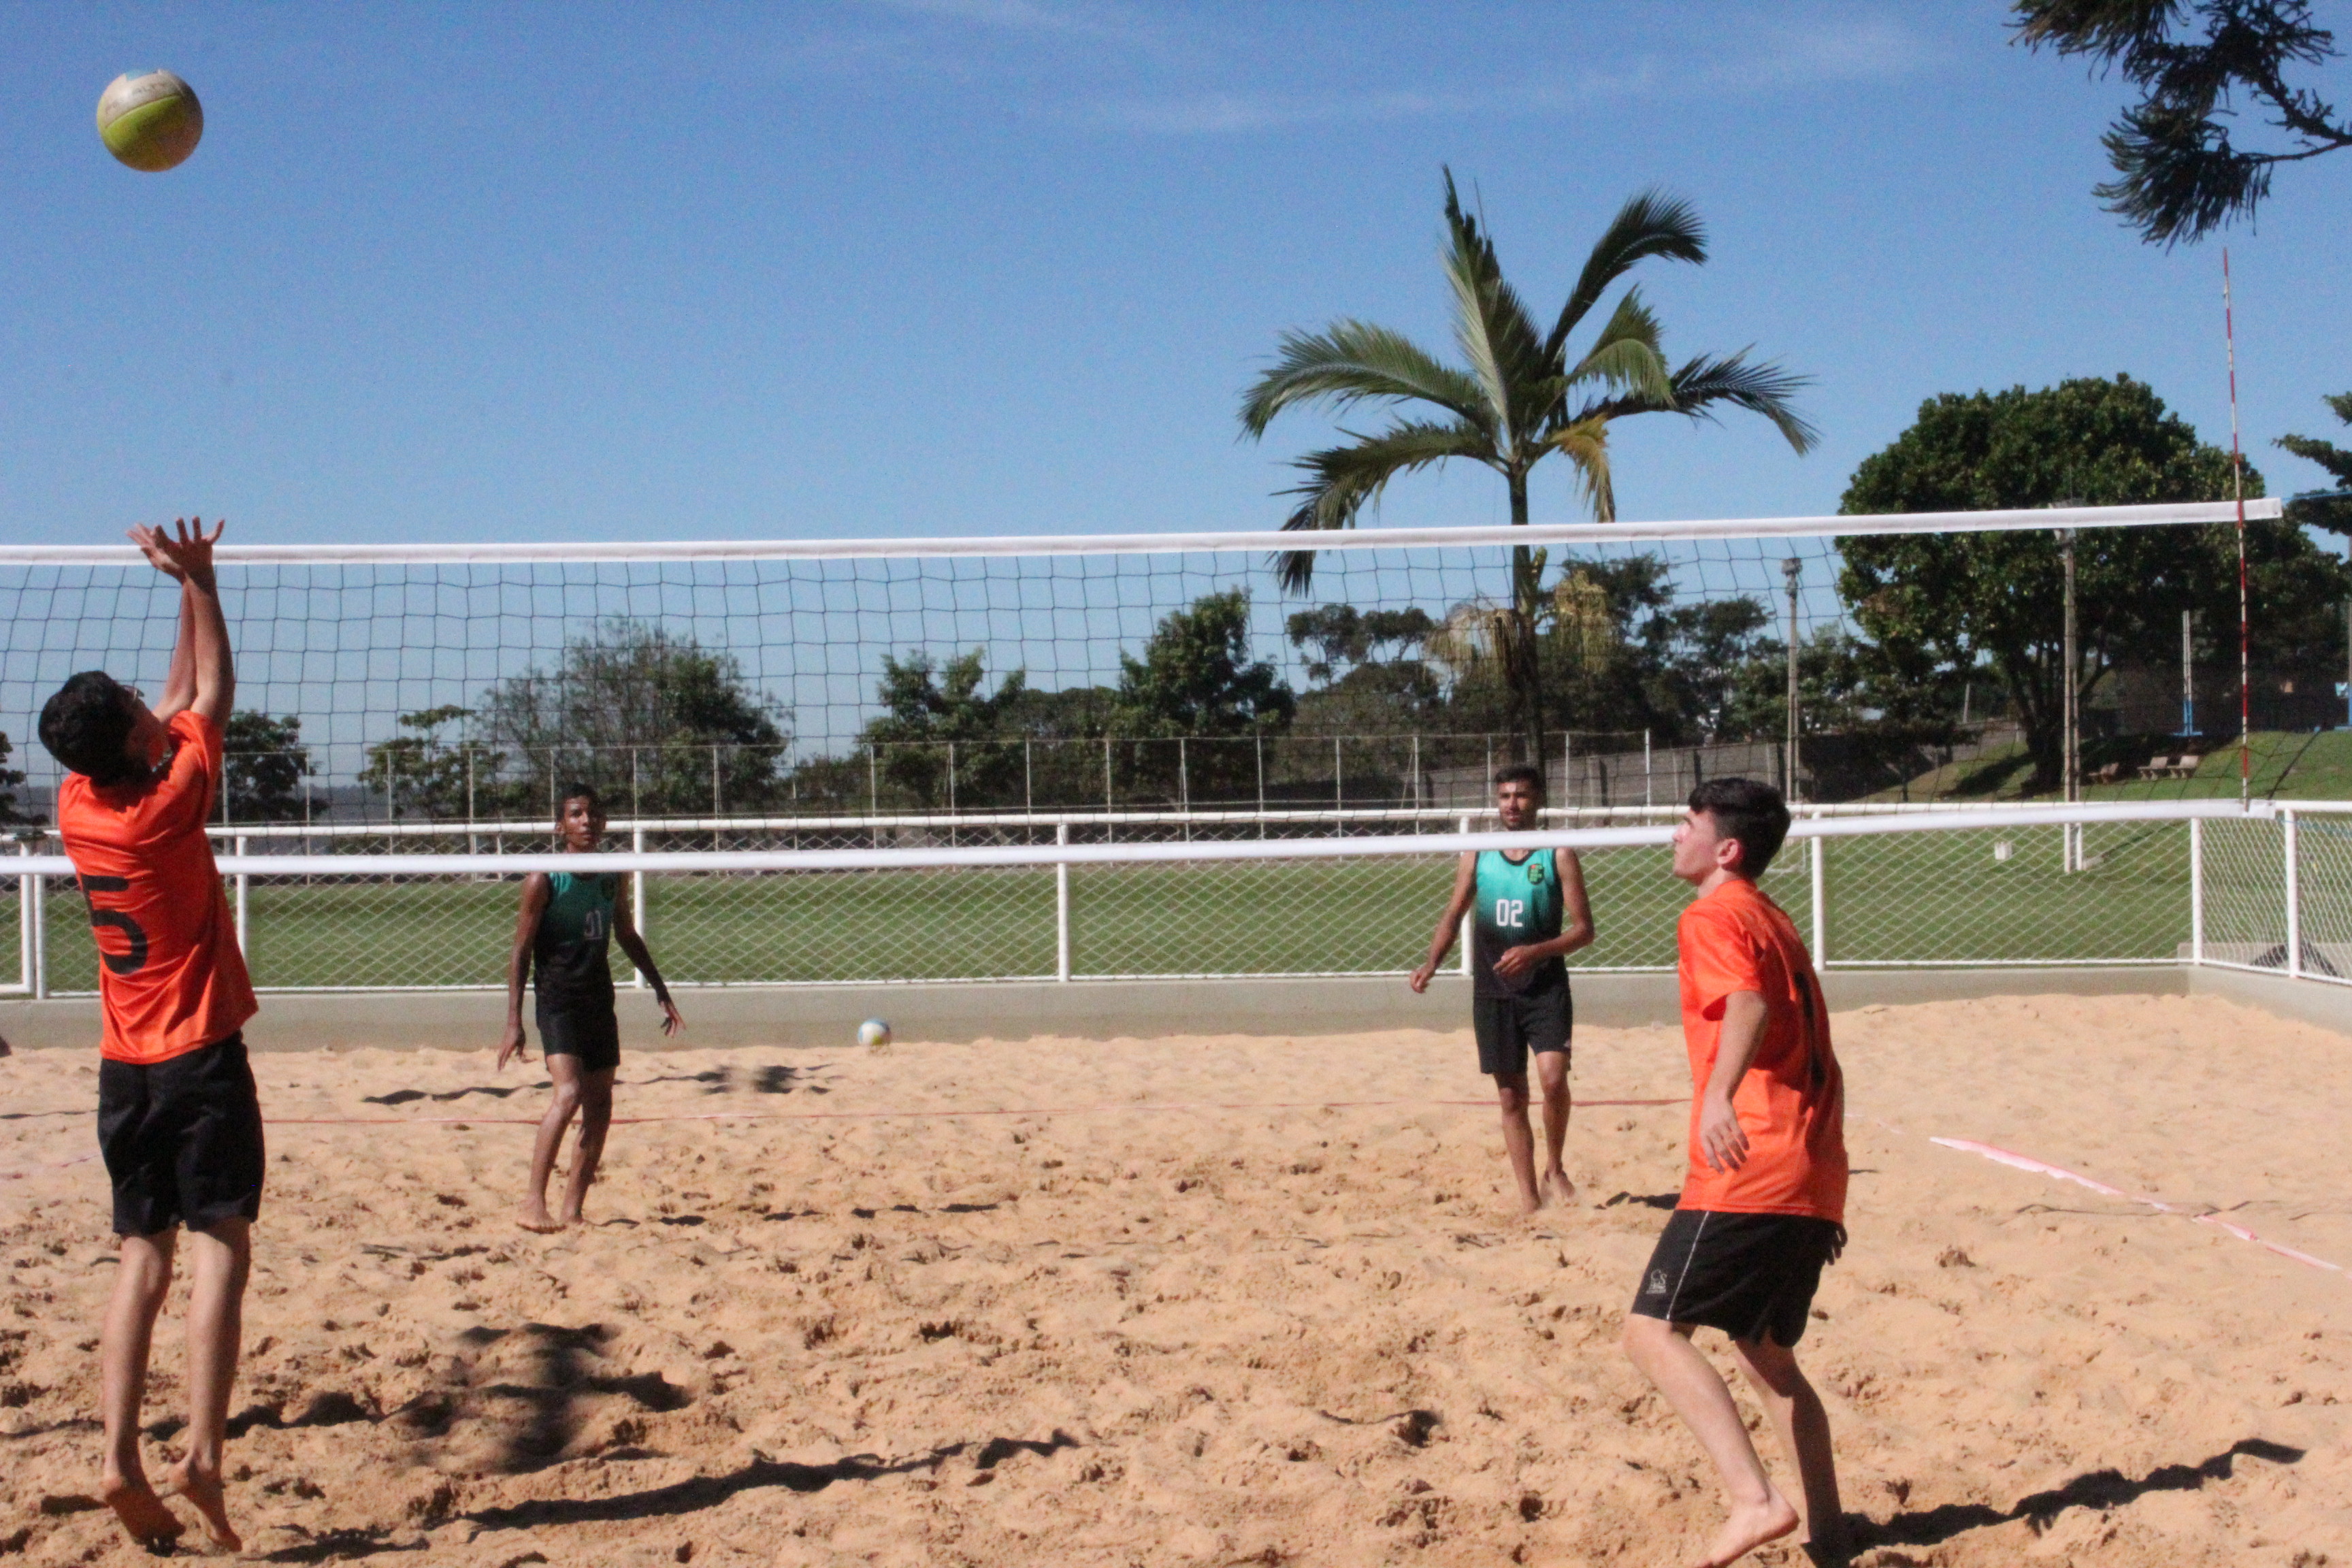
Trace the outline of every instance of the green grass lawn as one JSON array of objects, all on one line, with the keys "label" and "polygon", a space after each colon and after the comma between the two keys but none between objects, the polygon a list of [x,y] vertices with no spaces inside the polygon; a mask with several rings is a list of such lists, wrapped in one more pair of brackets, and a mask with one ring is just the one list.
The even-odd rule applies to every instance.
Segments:
[{"label": "green grass lawn", "polygon": [[[2188,932],[2187,828],[2179,824],[2095,826],[2088,834],[2089,869],[2062,871],[2059,829],[1993,830],[1832,841],[1826,846],[1827,950],[1832,963],[2170,958]],[[667,976],[687,983],[943,979],[1051,975],[1055,959],[1054,871],[1023,868],[655,878],[649,880],[649,938]],[[1074,868],[1070,877],[1073,971],[1081,975],[1403,971],[1419,962],[1451,881],[1450,858],[1426,858]],[[488,985],[502,983],[517,896],[514,882],[257,885],[251,891],[249,963],[257,985],[268,986]],[[1662,848],[1589,853],[1585,864],[1601,939],[1578,963],[1601,966],[1672,966],[1675,921],[1687,895],[1667,874]],[[51,988],[93,990],[96,959],[81,899],[54,884],[48,906]],[[1808,848],[1795,845],[1764,885],[1808,929],[1811,919]]]},{"label": "green grass lawn", "polygon": [[[2256,798],[2352,800],[2352,730],[2254,733],[2249,739],[2252,794]],[[1977,759],[1938,769],[1911,780],[1906,790],[1882,792],[1872,800],[2020,801],[2030,773],[2021,746],[2011,746]],[[2098,801],[2235,797],[2240,790],[2240,758],[2234,736],[2206,741],[2203,760],[2195,775],[2187,779],[2143,781],[2134,778],[2112,784],[2087,784],[2084,798]],[[2095,742],[2085,752],[2086,773],[2111,756],[2132,771],[2156,754],[2189,749],[2184,742],[2142,742],[2127,748]]]}]

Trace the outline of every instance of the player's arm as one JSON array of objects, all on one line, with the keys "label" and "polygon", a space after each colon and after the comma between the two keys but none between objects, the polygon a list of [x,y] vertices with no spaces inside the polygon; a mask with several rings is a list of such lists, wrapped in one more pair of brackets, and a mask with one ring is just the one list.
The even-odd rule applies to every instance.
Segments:
[{"label": "player's arm", "polygon": [[521,1012],[523,990],[529,974],[537,931],[551,900],[551,880],[544,872],[527,875],[522,887],[508,978],[508,1016],[496,1066],[502,1069],[510,1058],[529,1061]]},{"label": "player's arm", "polygon": [[1715,1064],[1701,1096],[1698,1142],[1712,1169],[1735,1171],[1745,1162],[1749,1145],[1732,1103],[1732,1096],[1752,1063],[1767,1032],[1768,1008],[1762,993],[1740,989],[1726,995]]},{"label": "player's arm", "polygon": [[635,968],[646,976],[664,1014],[662,1027],[666,1036],[683,1026],[683,1020],[634,921],[630,883],[623,880],[615,896],[614,938]]},{"label": "player's arm", "polygon": [[129,531],[152,563],[183,584],[179,635],[162,706],[154,711],[165,721],[180,711],[193,710],[219,728],[226,726],[236,696],[233,658],[215,575],[213,552],[226,527],[218,521],[208,536],[198,521],[175,521],[172,532],[141,524]]},{"label": "player's arm", "polygon": [[1409,984],[1415,993],[1423,992],[1456,940],[1461,921],[1470,909],[1475,895],[1475,853],[1465,853],[1459,858],[1456,879],[1448,903],[1438,922],[1424,963],[1409,976]]}]

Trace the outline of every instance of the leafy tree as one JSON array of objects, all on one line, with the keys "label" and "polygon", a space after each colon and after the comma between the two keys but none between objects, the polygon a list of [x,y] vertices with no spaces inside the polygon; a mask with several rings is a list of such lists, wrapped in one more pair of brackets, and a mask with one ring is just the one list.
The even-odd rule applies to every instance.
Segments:
[{"label": "leafy tree", "polygon": [[1426,730],[1442,717],[1444,693],[1435,672],[1417,653],[1440,625],[1418,606],[1365,611],[1342,602],[1293,613],[1285,625],[1291,646],[1309,653],[1305,672],[1318,686],[1299,697],[1294,728],[1310,735],[1370,735]]},{"label": "leafy tree", "polygon": [[[2045,390],[1939,395],[1924,404],[1913,426],[1859,467],[1840,504],[1850,514],[2038,506],[2073,500],[2101,505],[2216,500],[2231,494],[2230,454],[2205,444],[2142,383],[2124,377],[2069,381]],[[1894,667],[1998,683],[2024,731],[2037,791],[2053,788],[2062,773],[2063,585],[2056,531],[1847,537],[1838,589],[1859,626]],[[2163,663],[2177,658],[2180,612],[2195,611],[2208,628],[2237,626],[2235,542],[2232,529],[2161,526],[2084,531],[2077,545],[2077,620],[2084,663],[2075,679],[2084,702],[2120,661]],[[2291,523],[2253,523],[2247,529],[2253,624],[2265,649],[2328,645],[2329,608],[2342,598],[2345,571]],[[2247,493],[2263,494],[2261,475],[2247,469]]]},{"label": "leafy tree", "polygon": [[[2313,89],[2290,84],[2289,71],[2320,66],[2336,56],[2333,34],[2314,25],[2304,0],[2016,0],[2017,37],[2031,47],[2088,59],[2100,70],[2116,70],[2141,94],[2102,138],[2117,179],[2096,186],[2095,195],[2151,243],[2195,240],[2237,217],[2251,217],[2268,193],[2274,167],[2352,146],[2352,125]],[[2241,95],[2261,108],[2280,136],[2275,146],[2256,152],[2241,149],[2231,139],[2232,105]]]},{"label": "leafy tree", "polygon": [[5,767],[13,751],[12,743],[6,732],[0,732],[0,825],[24,825],[37,823],[41,820],[37,815],[27,813],[21,807],[16,791],[26,782],[26,774],[21,770]]},{"label": "leafy tree", "polygon": [[224,794],[231,817],[239,820],[279,821],[299,818],[304,814],[300,781],[314,771],[307,747],[299,742],[300,718],[293,714],[276,718],[253,710],[233,711],[224,730]]},{"label": "leafy tree", "polygon": [[782,792],[778,765],[789,745],[788,711],[753,687],[734,658],[655,626],[615,617],[565,646],[552,670],[532,670],[499,681],[486,691],[477,708],[478,738],[512,755],[523,772],[522,793],[533,806],[545,801],[551,767],[568,779],[584,774],[620,802],[634,799],[646,811],[744,810],[772,806]]},{"label": "leafy tree", "polygon": [[1362,611],[1344,602],[1294,613],[1286,620],[1286,633],[1293,647],[1304,649],[1311,645],[1320,657],[1309,660],[1306,667],[1309,678],[1318,682],[1330,681],[1339,664],[1360,664],[1378,658],[1381,648],[1393,645],[1401,652],[1419,646],[1436,627],[1436,623],[1418,605],[1400,610]]},{"label": "leafy tree", "polygon": [[[2289,434],[2277,438],[2276,444],[2294,455],[2322,466],[2336,482],[2336,492],[2295,497],[2287,503],[2288,520],[2352,537],[2352,452],[2316,438]],[[2352,392],[2326,397],[2324,401],[2342,422],[2352,426]]]},{"label": "leafy tree", "polygon": [[[1610,289],[1633,268],[1651,257],[1701,264],[1706,258],[1703,227],[1689,204],[1650,191],[1629,199],[1587,257],[1576,285],[1547,331],[1504,277],[1489,234],[1462,206],[1449,169],[1444,177],[1447,241],[1443,265],[1453,297],[1455,337],[1467,368],[1447,364],[1391,329],[1343,319],[1317,332],[1286,331],[1275,364],[1245,392],[1239,418],[1254,439],[1286,408],[1321,404],[1342,415],[1360,404],[1427,406],[1433,415],[1395,416],[1385,428],[1299,458],[1298,503],[1282,527],[1296,531],[1352,528],[1361,509],[1399,475],[1459,459],[1485,464],[1505,479],[1514,526],[1528,522],[1528,475],[1554,454],[1565,458],[1597,520],[1616,515],[1607,432],[1615,419],[1650,412],[1710,419],[1725,405],[1767,416],[1799,453],[1810,449],[1816,434],[1794,411],[1790,397],[1803,381],[1770,364],[1749,364],[1746,353],[1693,358],[1670,372],[1664,357],[1659,323],[1635,289],[1628,288],[1587,346],[1571,354],[1570,340]],[[1546,755],[1539,626],[1545,613],[1542,551],[1515,550],[1510,595],[1489,636],[1529,756]],[[1296,550],[1280,558],[1285,588],[1302,591],[1311,580],[1314,552]]]},{"label": "leafy tree", "polygon": [[[444,728],[472,717],[470,709],[448,705],[398,716],[397,724],[407,732],[367,747],[359,781],[371,794],[385,796],[394,816],[404,814],[439,819],[467,816],[469,804],[477,813],[492,804],[511,805],[503,793],[496,797],[478,787],[490,780],[469,775],[469,748],[443,739]],[[470,773],[483,773],[482,759]],[[469,802],[469,781],[478,787]]]},{"label": "leafy tree", "polygon": [[1008,788],[1020,775],[1023,761],[1019,745],[1002,742],[1018,736],[1018,717],[1029,694],[1025,670],[1016,669],[1006,675],[992,696],[979,692],[985,677],[983,649],[974,648],[938,667],[929,653],[918,650],[902,660],[885,655],[878,697],[886,711],[866,726],[860,740],[882,748],[881,774],[927,805],[944,805],[950,797],[947,744],[957,744],[953,793],[961,799],[989,799]]},{"label": "leafy tree", "polygon": [[[1109,733],[1127,738],[1241,738],[1281,732],[1290,725],[1297,700],[1271,664],[1249,659],[1248,595],[1239,588],[1203,595],[1186,609],[1172,611],[1160,620],[1139,658],[1121,653],[1122,672],[1110,711]],[[1244,773],[1235,747],[1203,747],[1190,773],[1196,788],[1235,787]],[[1139,771],[1164,784],[1173,777],[1174,763],[1142,748],[1132,748]]]}]

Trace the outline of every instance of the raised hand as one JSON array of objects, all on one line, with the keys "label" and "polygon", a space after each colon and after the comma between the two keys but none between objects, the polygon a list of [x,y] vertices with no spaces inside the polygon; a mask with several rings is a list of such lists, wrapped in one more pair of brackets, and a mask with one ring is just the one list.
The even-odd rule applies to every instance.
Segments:
[{"label": "raised hand", "polygon": [[136,525],[127,532],[155,568],[176,580],[194,583],[202,587],[210,587],[214,576],[213,550],[225,530],[225,521],[217,520],[209,536],[205,532],[200,518],[175,520],[171,533],[156,526]]}]

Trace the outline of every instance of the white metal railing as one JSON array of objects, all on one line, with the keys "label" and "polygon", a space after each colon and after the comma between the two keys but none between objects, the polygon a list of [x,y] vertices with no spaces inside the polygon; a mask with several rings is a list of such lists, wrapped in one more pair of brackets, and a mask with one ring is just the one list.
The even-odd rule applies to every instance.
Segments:
[{"label": "white metal railing", "polygon": [[[1248,926],[1255,901],[1293,896],[1271,879],[1294,861],[1362,868],[1484,848],[1575,847],[1600,855],[1663,846],[1678,813],[1667,808],[1559,809],[1533,833],[1476,832],[1477,812],[1371,807],[1207,813],[1132,812],[933,816],[621,819],[628,849],[586,856],[478,852],[481,841],[544,840],[544,824],[501,821],[317,826],[239,825],[221,858],[239,940],[251,953],[257,932],[283,951],[302,923],[351,922],[349,972],[373,974],[338,985],[332,954],[299,976],[266,950],[255,971],[265,990],[453,988],[488,982],[439,974],[452,944],[477,937],[437,928],[418,910],[422,887],[500,880],[533,869],[626,873],[641,921],[710,946],[751,946],[740,926],[771,918],[750,901],[730,915],[719,909],[720,882],[777,888],[772,873],[1013,874],[1016,880],[926,883],[923,897],[951,901],[978,888],[996,902],[967,912],[1003,962],[973,960],[982,973],[801,973],[787,957],[760,973],[678,972],[682,983],[791,984],[818,979],[1086,978],[1134,973],[1238,974],[1389,973],[1387,936],[1352,956],[1263,967],[1216,937]],[[2204,800],[2054,806],[1803,806],[1790,837],[1805,847],[1772,872],[1783,903],[1804,910],[1817,962],[1827,967],[2191,963],[2352,985],[2352,803]],[[2023,897],[1983,885],[1985,834],[2178,832],[2184,828],[2176,905],[2164,894],[2128,939],[2054,940],[1997,954],[1962,940],[1984,896]],[[1260,877],[1262,885],[1160,882],[1142,891],[1137,924],[1198,928],[1190,952],[1227,952],[1224,962],[1189,961],[1181,940],[1158,942],[1170,955],[1134,964],[1097,957],[1108,940],[1074,919],[1074,899],[1108,877],[1170,876],[1187,867],[1204,876]],[[0,992],[37,997],[85,990],[86,954],[73,954],[76,980],[60,986],[49,953],[48,881],[71,876],[69,862],[26,839],[17,846],[17,982]],[[729,832],[824,835],[836,847],[677,850],[646,847],[651,837]],[[367,837],[412,842],[435,837],[468,843],[464,852],[257,853],[273,840]],[[375,889],[367,930],[395,933],[373,951],[357,918],[302,894]],[[1670,968],[1671,948],[1652,943],[1594,956],[1584,967],[1634,970]],[[2065,854],[2065,872],[2090,895],[2080,919],[2095,922],[2100,856]],[[950,841],[841,848],[838,836],[913,830]],[[1192,830],[1255,826],[1305,836],[1200,837]],[[417,955],[417,979],[393,978],[388,942]],[[1038,945],[1017,931],[1051,909],[1051,942]],[[1050,901],[1033,898],[1017,876],[1051,871]],[[1877,841],[1894,850],[1833,852],[1831,841]],[[1113,829],[1179,827],[1188,835],[1114,837]],[[1841,902],[1853,906],[1837,941],[1830,928]],[[957,842],[959,836],[1001,839],[1013,830],[1031,842]],[[1425,936],[1427,911],[1415,903],[1409,919]],[[1990,859],[2003,864],[2013,846],[2002,837]],[[2177,922],[2158,942],[2146,921]],[[1419,900],[1387,886],[1363,896]],[[275,907],[257,910],[257,878]],[[1784,874],[1802,877],[1802,891],[1777,884]]]}]

